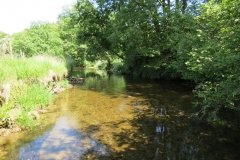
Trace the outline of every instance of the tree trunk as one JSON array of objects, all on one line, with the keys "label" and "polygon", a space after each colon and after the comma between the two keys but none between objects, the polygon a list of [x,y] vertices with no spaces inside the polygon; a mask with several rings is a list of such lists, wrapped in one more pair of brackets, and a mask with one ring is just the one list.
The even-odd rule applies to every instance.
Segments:
[{"label": "tree trunk", "polygon": [[9,53],[12,59],[13,59],[12,48],[11,41],[9,41]]},{"label": "tree trunk", "polygon": [[0,54],[3,58],[5,55],[7,46],[6,43],[3,42],[2,47],[2,51],[0,53],[2,54]]},{"label": "tree trunk", "polygon": [[167,2],[169,12],[170,10],[170,0],[167,0],[168,4]]},{"label": "tree trunk", "polygon": [[175,3],[176,7],[176,11],[180,10],[179,9],[179,0],[176,0],[176,5]]},{"label": "tree trunk", "polygon": [[187,6],[187,0],[183,0],[182,3],[182,14],[184,14]]},{"label": "tree trunk", "polygon": [[162,2],[163,13],[164,17],[166,14],[166,10],[165,6],[166,8],[165,0],[162,0],[161,4]]},{"label": "tree trunk", "polygon": [[23,54],[22,50],[20,50],[20,55],[21,59],[24,59],[25,57],[24,52]]}]

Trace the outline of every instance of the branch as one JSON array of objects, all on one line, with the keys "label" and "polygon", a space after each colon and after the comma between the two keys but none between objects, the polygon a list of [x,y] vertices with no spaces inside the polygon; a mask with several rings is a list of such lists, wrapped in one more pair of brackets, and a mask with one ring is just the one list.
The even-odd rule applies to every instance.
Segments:
[{"label": "branch", "polygon": [[117,53],[112,53],[123,60],[126,59],[121,55],[120,55]]}]

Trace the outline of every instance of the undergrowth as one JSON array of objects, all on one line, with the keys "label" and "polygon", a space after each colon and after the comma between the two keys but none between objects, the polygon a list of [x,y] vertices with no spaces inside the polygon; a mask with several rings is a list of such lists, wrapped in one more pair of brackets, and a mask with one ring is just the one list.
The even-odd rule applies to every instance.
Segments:
[{"label": "undergrowth", "polygon": [[22,92],[17,95],[17,97],[16,104],[17,104],[22,107],[23,110],[28,112],[29,111],[33,110],[40,106],[45,106],[49,104],[52,98],[52,96],[50,92],[43,86],[35,83],[36,84],[29,85],[31,86],[26,86],[22,87]]},{"label": "undergrowth", "polygon": [[22,126],[32,128],[35,124],[33,117],[27,114],[29,113],[25,112],[21,112],[18,116],[16,120],[16,123],[20,126]]},{"label": "undergrowth", "polygon": [[[42,82],[44,78],[49,76],[50,71],[55,74],[59,77],[66,76],[68,72],[68,68],[67,67],[71,66],[71,61],[49,56],[36,56],[31,58],[19,59],[12,59],[8,57],[4,58],[0,58],[0,91],[3,84],[9,83],[11,86],[10,97],[8,105],[3,101],[1,102],[3,106],[0,109],[0,120],[10,117],[11,110],[16,107],[19,109],[19,113],[15,120],[17,124],[21,126],[30,127],[34,126],[34,121],[33,117],[29,115],[29,112],[38,108],[42,108],[46,106],[51,102],[52,98],[52,94]],[[60,86],[65,87],[68,85],[68,81],[62,79],[59,83]],[[44,83],[46,84],[50,82]],[[49,78],[52,79],[52,77]]]},{"label": "undergrowth", "polygon": [[65,60],[53,57],[45,56],[37,56],[33,57],[24,59],[16,59],[4,58],[0,58],[0,69],[1,67],[0,74],[0,84],[8,82],[9,83],[13,82],[17,80],[22,80],[24,81],[30,79],[36,79],[44,77],[48,75],[49,74],[49,70],[51,70],[55,73],[60,75],[67,72],[67,65]]}]

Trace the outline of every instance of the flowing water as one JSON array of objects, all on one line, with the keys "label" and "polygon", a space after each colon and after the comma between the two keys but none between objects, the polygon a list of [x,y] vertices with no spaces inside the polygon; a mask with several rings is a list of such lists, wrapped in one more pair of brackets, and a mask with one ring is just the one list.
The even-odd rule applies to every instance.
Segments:
[{"label": "flowing water", "polygon": [[61,97],[49,108],[49,112],[41,117],[41,122],[36,128],[20,133],[13,134],[9,139],[2,140],[0,155],[2,159],[92,159],[141,160],[182,160],[236,159],[240,159],[239,151],[240,149],[238,134],[239,130],[231,128],[213,127],[188,116],[195,111],[191,104],[195,99],[191,92],[193,88],[188,84],[183,82],[155,81],[146,81],[124,76],[109,75],[102,71],[84,70],[74,72],[74,76],[85,78],[85,82],[60,94]]}]

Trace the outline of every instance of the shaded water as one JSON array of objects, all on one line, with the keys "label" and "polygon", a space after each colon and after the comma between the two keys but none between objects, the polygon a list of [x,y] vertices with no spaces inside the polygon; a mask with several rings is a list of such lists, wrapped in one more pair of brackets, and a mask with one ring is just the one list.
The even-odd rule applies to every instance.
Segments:
[{"label": "shaded water", "polygon": [[75,77],[85,77],[85,83],[67,91],[61,94],[62,98],[57,100],[51,111],[43,117],[44,121],[39,126],[32,130],[22,133],[14,135],[5,144],[1,151],[4,159],[110,159],[151,160],[164,159],[169,160],[186,159],[240,159],[238,152],[240,148],[239,144],[238,131],[231,128],[212,127],[197,120],[188,117],[194,110],[191,103],[194,99],[189,85],[184,83],[164,81],[154,82],[140,80],[122,76],[110,76],[104,71],[82,71],[74,72]]}]

